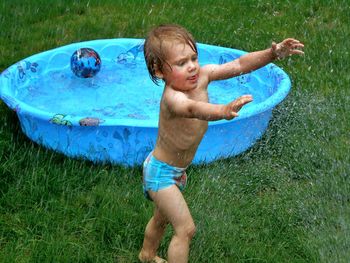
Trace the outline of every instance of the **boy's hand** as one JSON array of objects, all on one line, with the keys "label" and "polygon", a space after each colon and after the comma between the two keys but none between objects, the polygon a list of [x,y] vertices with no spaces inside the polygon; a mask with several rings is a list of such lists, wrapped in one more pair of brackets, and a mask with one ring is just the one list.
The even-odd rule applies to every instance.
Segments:
[{"label": "boy's hand", "polygon": [[301,42],[297,40],[292,38],[288,38],[277,44],[274,41],[272,44],[271,50],[274,57],[278,59],[282,59],[293,54],[302,55],[305,53],[300,49],[304,47],[304,46]]},{"label": "boy's hand", "polygon": [[246,104],[252,101],[253,99],[251,95],[244,95],[224,106],[224,119],[229,120],[230,120],[238,116],[238,114],[237,112]]}]

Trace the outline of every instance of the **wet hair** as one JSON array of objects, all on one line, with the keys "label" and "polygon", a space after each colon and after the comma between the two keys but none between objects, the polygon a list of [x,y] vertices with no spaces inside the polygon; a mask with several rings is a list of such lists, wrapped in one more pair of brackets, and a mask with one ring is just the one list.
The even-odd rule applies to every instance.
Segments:
[{"label": "wet hair", "polygon": [[173,41],[175,40],[181,43],[188,44],[196,54],[198,54],[197,47],[194,39],[192,35],[184,28],[178,25],[174,24],[168,24],[166,25],[161,25],[157,27],[150,31],[145,41],[144,46],[144,54],[147,67],[151,78],[154,83],[158,85],[159,83],[159,79],[156,75],[156,70],[163,72],[164,66],[166,64],[170,67],[166,60],[167,51],[164,45],[164,42]]}]

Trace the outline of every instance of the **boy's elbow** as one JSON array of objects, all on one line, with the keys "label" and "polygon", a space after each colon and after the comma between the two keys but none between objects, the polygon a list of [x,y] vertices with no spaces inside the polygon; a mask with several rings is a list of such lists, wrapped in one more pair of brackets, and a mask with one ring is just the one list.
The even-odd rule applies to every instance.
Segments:
[{"label": "boy's elbow", "polygon": [[204,105],[199,102],[193,106],[188,107],[188,118],[195,118],[206,121],[214,121],[220,119],[219,114],[216,112],[211,111],[203,107],[203,106]]},{"label": "boy's elbow", "polygon": [[171,109],[171,111],[174,115],[185,118],[193,118],[195,111],[194,107],[190,105],[181,105],[181,107],[175,107]]},{"label": "boy's elbow", "polygon": [[244,73],[244,68],[242,64],[240,59],[238,59],[234,61],[235,63],[233,71],[234,72],[234,76],[238,76]]},{"label": "boy's elbow", "polygon": [[225,67],[223,71],[224,72],[223,75],[222,79],[226,79],[234,77],[239,75],[242,74],[242,67],[240,59],[236,59],[232,61],[226,64],[225,63]]},{"label": "boy's elbow", "polygon": [[188,105],[187,106],[185,112],[186,117],[191,118],[195,118],[205,120],[205,115],[203,111],[203,106],[201,102],[194,102]]},{"label": "boy's elbow", "polygon": [[184,110],[184,115],[189,118],[194,118],[199,116],[195,116],[197,115],[197,111],[195,106],[192,104],[188,105]]}]

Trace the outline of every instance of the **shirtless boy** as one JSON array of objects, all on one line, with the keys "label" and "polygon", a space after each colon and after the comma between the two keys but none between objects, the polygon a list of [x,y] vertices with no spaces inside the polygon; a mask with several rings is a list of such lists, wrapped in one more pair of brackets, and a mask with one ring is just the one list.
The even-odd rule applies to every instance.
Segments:
[{"label": "shirtless boy", "polygon": [[143,171],[143,184],[145,195],[155,203],[154,213],[146,227],[143,246],[139,255],[140,262],[167,262],[156,255],[166,227],[169,222],[175,231],[168,248],[168,263],[175,263],[188,262],[189,244],[195,232],[195,225],[186,202],[182,194],[187,178],[186,169],[193,159],[199,144],[208,127],[208,121],[229,120],[238,116],[238,111],[246,104],[253,100],[252,95],[244,95],[225,105],[209,104],[207,88],[210,81],[226,79],[253,71],[268,64],[276,59],[280,59],[295,54],[303,54],[303,44],[297,40],[289,38],[277,44],[273,42],[271,48],[246,54],[237,59],[222,65],[207,65],[200,67],[198,61],[198,54],[195,41],[190,33],[179,25],[162,25],[152,30],[145,41],[144,50],[145,58],[150,75],[154,82],[164,81],[165,85],[160,105],[159,128],[156,146],[144,162]]}]

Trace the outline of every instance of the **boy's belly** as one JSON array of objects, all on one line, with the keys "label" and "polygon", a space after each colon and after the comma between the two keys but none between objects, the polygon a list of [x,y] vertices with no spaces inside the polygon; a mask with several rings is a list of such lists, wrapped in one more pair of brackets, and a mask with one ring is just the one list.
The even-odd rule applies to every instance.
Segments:
[{"label": "boy's belly", "polygon": [[157,143],[157,145],[153,153],[154,156],[158,159],[172,166],[175,166],[181,168],[185,168],[189,166],[193,159],[196,152],[196,149],[189,149],[185,151],[180,151],[174,152],[170,151],[162,146],[162,145]]},{"label": "boy's belly", "polygon": [[[195,119],[190,122],[184,123],[178,123],[178,126],[169,127],[169,129],[163,129],[166,127],[160,127],[156,147],[154,153],[155,157],[171,165],[179,167],[186,167],[190,164],[193,159],[199,144],[201,141],[207,129],[208,125],[207,121],[202,121]],[[179,126],[183,124],[183,127]]]}]

